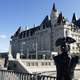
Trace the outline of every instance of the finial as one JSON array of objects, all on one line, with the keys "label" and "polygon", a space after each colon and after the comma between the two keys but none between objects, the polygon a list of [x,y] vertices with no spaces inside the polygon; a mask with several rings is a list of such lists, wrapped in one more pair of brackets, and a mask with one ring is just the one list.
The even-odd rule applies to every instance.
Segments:
[{"label": "finial", "polygon": [[53,9],[52,7],[53,11],[55,11],[56,13],[57,10],[55,6],[55,3],[53,3]]}]

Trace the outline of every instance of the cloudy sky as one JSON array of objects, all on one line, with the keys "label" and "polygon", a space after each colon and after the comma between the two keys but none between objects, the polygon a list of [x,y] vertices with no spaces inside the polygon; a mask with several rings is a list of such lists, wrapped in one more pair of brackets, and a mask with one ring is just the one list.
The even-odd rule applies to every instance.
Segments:
[{"label": "cloudy sky", "polygon": [[59,11],[62,11],[63,15],[67,17],[70,21],[71,20],[73,12],[75,12],[78,17],[80,16],[80,0],[0,0],[0,52],[8,51],[9,44],[10,38],[11,35],[17,30],[19,26],[21,26],[26,27],[24,26],[32,27],[34,24],[39,25],[43,19],[47,14],[50,15],[51,9],[54,1],[56,5],[56,6]]}]

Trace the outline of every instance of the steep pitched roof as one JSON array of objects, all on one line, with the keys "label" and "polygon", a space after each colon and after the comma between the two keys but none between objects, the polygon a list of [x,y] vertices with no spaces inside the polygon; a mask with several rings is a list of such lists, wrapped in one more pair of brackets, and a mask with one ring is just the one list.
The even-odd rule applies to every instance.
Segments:
[{"label": "steep pitched roof", "polygon": [[63,23],[63,18],[62,13],[61,11],[57,19],[57,23],[60,24],[62,21]]}]

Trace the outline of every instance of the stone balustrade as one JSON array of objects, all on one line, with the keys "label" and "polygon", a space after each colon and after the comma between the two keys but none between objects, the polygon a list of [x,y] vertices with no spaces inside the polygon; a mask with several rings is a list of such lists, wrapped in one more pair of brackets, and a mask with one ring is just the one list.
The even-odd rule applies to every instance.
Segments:
[{"label": "stone balustrade", "polygon": [[0,70],[0,80],[56,80],[56,77],[47,76],[38,74],[33,74],[23,73],[19,73],[11,71],[4,70]]}]

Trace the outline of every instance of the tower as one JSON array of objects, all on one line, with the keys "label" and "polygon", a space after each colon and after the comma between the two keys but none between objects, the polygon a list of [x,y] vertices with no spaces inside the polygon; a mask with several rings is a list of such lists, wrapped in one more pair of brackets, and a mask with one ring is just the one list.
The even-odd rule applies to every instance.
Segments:
[{"label": "tower", "polygon": [[51,23],[55,23],[56,20],[58,16],[58,12],[55,6],[55,3],[53,3],[53,7],[50,15],[51,21]]},{"label": "tower", "polygon": [[[68,29],[67,25],[68,26],[67,24],[68,23],[65,17],[63,16],[62,12],[59,13],[56,8],[54,3],[53,6],[50,17],[51,21],[51,27],[52,25],[51,30],[51,41],[52,51],[56,51],[54,52],[59,51],[60,53],[60,49],[57,47],[55,45],[56,40],[61,37],[65,37],[66,35],[66,33],[67,35],[69,31],[66,29]],[[67,22],[67,23],[66,23],[66,22]]]}]

